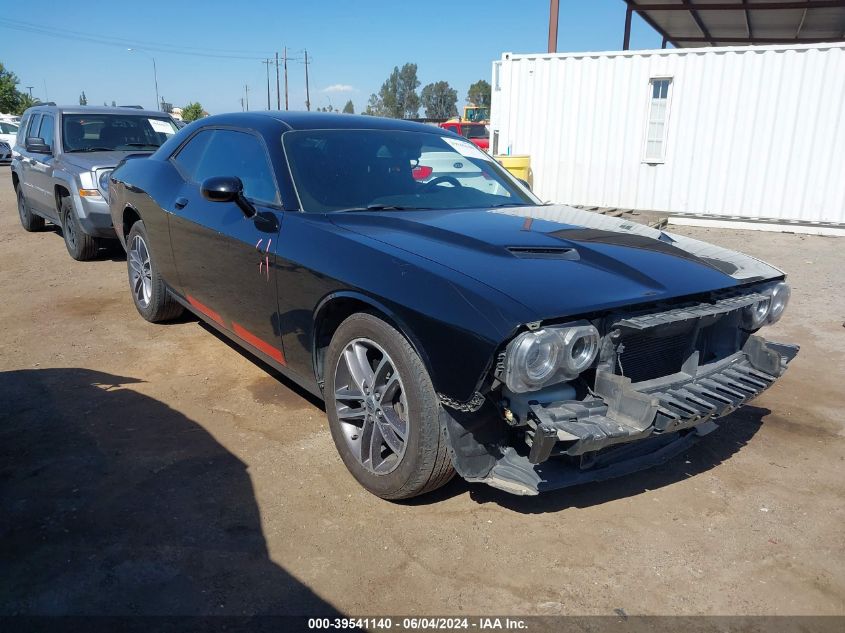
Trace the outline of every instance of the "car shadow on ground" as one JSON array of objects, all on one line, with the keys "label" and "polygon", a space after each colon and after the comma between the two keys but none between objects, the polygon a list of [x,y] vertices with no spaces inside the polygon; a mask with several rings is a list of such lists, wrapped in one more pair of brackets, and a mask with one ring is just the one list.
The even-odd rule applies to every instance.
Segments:
[{"label": "car shadow on ground", "polygon": [[414,505],[436,503],[457,495],[468,493],[471,499],[480,504],[494,503],[511,510],[527,514],[536,514],[560,511],[569,508],[581,508],[593,506],[659,489],[708,471],[729,459],[744,447],[762,426],[763,418],[771,412],[767,409],[753,406],[747,406],[716,422],[720,428],[701,439],[687,450],[659,466],[615,479],[546,492],[537,496],[516,496],[482,484],[470,484],[457,477],[443,488],[428,495],[406,502]]},{"label": "car shadow on ground", "polygon": [[[126,261],[126,252],[117,239],[106,239],[101,241],[97,254],[93,259],[95,261],[100,260],[117,262]],[[64,243],[64,239],[61,226],[46,220],[45,226],[41,231],[46,233],[52,232]]]},{"label": "car shadow on ground", "polygon": [[140,393],[139,380],[76,368],[9,371],[0,373],[0,556],[0,615],[227,615],[234,616],[289,615],[339,615],[333,607],[270,559],[247,467],[198,424],[159,401]]}]

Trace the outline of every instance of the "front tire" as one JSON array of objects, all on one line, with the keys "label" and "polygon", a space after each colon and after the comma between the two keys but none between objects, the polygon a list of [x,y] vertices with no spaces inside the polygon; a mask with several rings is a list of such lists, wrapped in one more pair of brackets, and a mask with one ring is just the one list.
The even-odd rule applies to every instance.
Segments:
[{"label": "front tire", "polygon": [[36,215],[32,213],[27,204],[20,185],[16,189],[19,216],[22,227],[28,232],[38,231],[43,229],[45,222],[44,218]]},{"label": "front tire", "polygon": [[70,196],[64,196],[61,201],[60,214],[62,233],[67,250],[71,257],[78,261],[85,261],[93,259],[97,254],[99,247],[97,239],[84,232],[72,204]]},{"label": "front tire", "polygon": [[127,239],[127,264],[129,285],[135,307],[144,319],[153,323],[171,320],[181,315],[184,309],[169,293],[156,265],[149,247],[149,239],[143,221],[138,220],[132,226]]},{"label": "front tire", "polygon": [[434,490],[446,484],[454,475],[445,430],[440,423],[440,404],[424,364],[404,336],[382,320],[370,314],[358,313],[347,318],[337,329],[326,352],[325,373],[326,408],[334,442],[345,465],[362,486],[379,497],[393,500],[414,497]]}]

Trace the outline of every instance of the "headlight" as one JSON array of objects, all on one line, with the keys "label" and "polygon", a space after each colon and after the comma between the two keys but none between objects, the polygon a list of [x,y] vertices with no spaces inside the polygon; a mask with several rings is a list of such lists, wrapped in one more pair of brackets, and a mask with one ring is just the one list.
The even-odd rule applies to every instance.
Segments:
[{"label": "headlight", "polygon": [[100,172],[99,171],[98,182],[99,189],[104,198],[108,201],[109,193],[109,179],[113,170],[104,170]]},{"label": "headlight", "polygon": [[790,287],[784,282],[779,282],[770,285],[760,291],[764,295],[765,299],[745,307],[742,315],[743,327],[750,330],[755,330],[768,323],[774,323],[780,319],[788,303],[791,293]]},{"label": "headlight", "polygon": [[788,284],[784,282],[779,282],[770,288],[769,292],[770,296],[769,323],[774,323],[780,319],[789,301],[791,294],[791,290]]},{"label": "headlight", "polygon": [[567,327],[552,327],[521,334],[508,345],[505,360],[504,381],[512,392],[523,392],[536,390],[549,383],[571,380],[590,367],[598,351],[600,337],[595,327],[589,324],[580,324]]},{"label": "headlight", "polygon": [[752,330],[758,329],[765,324],[769,313],[771,302],[771,298],[767,297],[748,306],[743,309],[742,319],[745,329]]}]

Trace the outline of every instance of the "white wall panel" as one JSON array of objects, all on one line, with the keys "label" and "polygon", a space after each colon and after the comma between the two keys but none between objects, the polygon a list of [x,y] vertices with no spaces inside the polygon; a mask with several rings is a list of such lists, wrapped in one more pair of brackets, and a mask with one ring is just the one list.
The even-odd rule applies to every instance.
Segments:
[{"label": "white wall panel", "polygon": [[[507,53],[494,63],[491,127],[500,153],[531,154],[535,191],[545,200],[568,204],[610,206],[703,215],[845,223],[845,44],[817,45],[714,48],[597,53],[518,55]],[[672,77],[664,163],[644,163],[651,77]]]}]

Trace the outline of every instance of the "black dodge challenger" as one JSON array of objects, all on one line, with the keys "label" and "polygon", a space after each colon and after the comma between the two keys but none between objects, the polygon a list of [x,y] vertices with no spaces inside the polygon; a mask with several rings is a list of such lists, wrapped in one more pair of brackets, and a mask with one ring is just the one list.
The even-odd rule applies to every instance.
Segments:
[{"label": "black dodge challenger", "polygon": [[167,321],[187,309],[325,402],[335,445],[350,472],[368,490],[386,499],[408,498],[440,487],[455,474],[521,495],[627,474],[664,461],[716,427],[715,422],[772,385],[798,351],[796,346],[766,341],[755,332],[781,317],[791,293],[781,271],[748,256],[648,227],[560,205],[543,205],[528,188],[469,142],[436,127],[373,117],[270,112],[212,116],[183,128],[150,157],[127,158],[112,174],[108,191],[114,226],[128,253],[128,282],[138,312],[150,322]]}]

